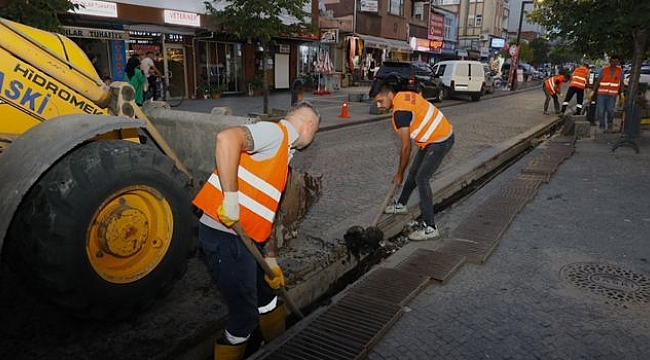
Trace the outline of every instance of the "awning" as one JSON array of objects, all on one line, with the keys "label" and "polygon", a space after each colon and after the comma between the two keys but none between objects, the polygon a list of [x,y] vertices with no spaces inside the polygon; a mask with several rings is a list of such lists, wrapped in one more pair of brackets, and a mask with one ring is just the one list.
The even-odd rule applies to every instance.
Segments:
[{"label": "awning", "polygon": [[170,34],[183,35],[195,35],[197,29],[192,29],[160,25],[146,24],[125,24],[124,29],[128,31],[144,32],[155,33]]},{"label": "awning", "polygon": [[413,53],[408,42],[401,40],[388,39],[367,35],[361,35],[361,34],[357,36],[363,40],[364,40],[365,46],[368,47],[383,49],[387,49],[393,51],[409,53]]}]

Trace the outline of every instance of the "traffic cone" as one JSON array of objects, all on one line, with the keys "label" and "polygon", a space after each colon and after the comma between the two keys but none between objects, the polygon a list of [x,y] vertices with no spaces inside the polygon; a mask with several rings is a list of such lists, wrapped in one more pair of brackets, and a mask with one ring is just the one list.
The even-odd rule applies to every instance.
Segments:
[{"label": "traffic cone", "polygon": [[339,116],[339,118],[348,118],[350,117],[348,111],[348,103],[349,102],[345,101],[344,102],[342,105],[341,112]]}]

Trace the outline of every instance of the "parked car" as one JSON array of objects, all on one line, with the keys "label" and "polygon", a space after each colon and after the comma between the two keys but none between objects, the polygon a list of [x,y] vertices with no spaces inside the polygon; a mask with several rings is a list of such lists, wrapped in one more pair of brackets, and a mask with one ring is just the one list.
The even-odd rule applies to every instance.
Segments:
[{"label": "parked car", "polygon": [[478,61],[462,60],[454,60],[450,61],[441,61],[433,66],[433,70],[436,80],[442,89],[444,98],[449,98],[455,95],[470,95],[472,101],[478,101],[483,94],[485,85],[485,75],[482,64]]},{"label": "parked car", "polygon": [[[639,81],[639,83],[643,83],[650,84],[650,66],[642,66],[640,70]],[[624,74],[624,85],[625,87],[629,86],[629,80],[631,73],[629,72]]]},{"label": "parked car", "polygon": [[442,92],[434,80],[433,72],[430,66],[422,62],[407,62],[385,61],[378,70],[375,76],[376,79],[383,79],[392,74],[398,74],[407,80],[406,89],[408,90],[420,93],[424,97],[430,100],[437,101],[442,101]]},{"label": "parked car", "polygon": [[[545,77],[544,74],[536,70],[528,64],[524,64],[520,63],[517,68],[523,71],[524,81],[528,81],[531,79],[542,79]],[[504,78],[508,78],[511,64],[509,63],[504,63],[502,67],[502,73]]]}]

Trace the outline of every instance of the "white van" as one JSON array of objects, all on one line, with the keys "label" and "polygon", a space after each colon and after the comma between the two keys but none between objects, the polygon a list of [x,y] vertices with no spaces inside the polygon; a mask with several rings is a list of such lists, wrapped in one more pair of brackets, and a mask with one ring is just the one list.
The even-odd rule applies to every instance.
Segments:
[{"label": "white van", "polygon": [[478,101],[483,94],[485,77],[483,67],[481,63],[477,61],[463,60],[452,60],[450,61],[443,61],[436,63],[433,67],[434,76],[441,87],[443,92],[443,98],[447,99],[454,95],[470,95],[473,101]]}]

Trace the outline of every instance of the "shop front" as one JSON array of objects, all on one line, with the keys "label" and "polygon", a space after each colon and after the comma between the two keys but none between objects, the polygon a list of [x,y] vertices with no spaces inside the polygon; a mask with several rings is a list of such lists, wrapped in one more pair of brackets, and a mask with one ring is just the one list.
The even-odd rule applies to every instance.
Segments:
[{"label": "shop front", "polygon": [[241,43],[225,41],[199,40],[196,48],[198,64],[198,68],[197,72],[199,93],[203,93],[203,95],[216,96],[223,93],[228,94],[241,93],[247,91],[244,77],[243,46]]},{"label": "shop front", "polygon": [[67,26],[63,26],[64,34],[71,39],[82,48],[93,64],[100,78],[110,78],[115,81],[123,79],[126,62],[126,56],[127,41],[129,41],[129,33],[123,30],[90,28]]}]

